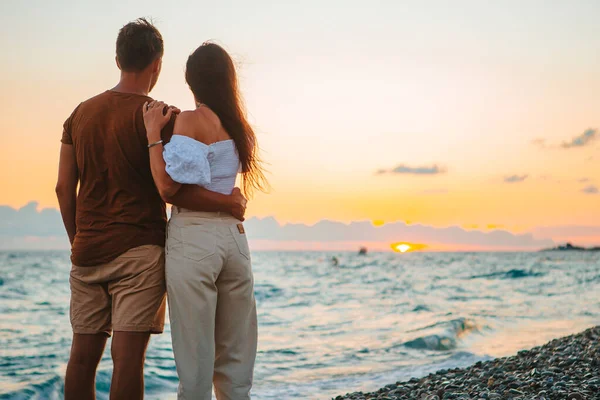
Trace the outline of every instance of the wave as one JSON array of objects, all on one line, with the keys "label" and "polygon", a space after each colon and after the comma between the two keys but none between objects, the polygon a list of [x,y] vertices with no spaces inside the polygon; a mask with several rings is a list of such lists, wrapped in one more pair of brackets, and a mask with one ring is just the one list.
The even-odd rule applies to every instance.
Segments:
[{"label": "wave", "polygon": [[449,350],[456,348],[457,339],[453,337],[448,337],[441,335],[431,335],[427,336],[421,337],[404,343],[404,346],[415,349],[423,349],[440,351]]},{"label": "wave", "polygon": [[459,339],[470,333],[480,331],[480,327],[473,321],[465,318],[460,318],[450,321],[439,323],[420,329],[421,330],[437,327],[443,327],[443,332],[418,337],[404,343],[403,346],[414,349],[440,351],[446,351],[455,349],[458,345]]},{"label": "wave", "polygon": [[56,375],[40,381],[30,383],[24,387],[16,390],[3,393],[0,393],[0,399],[5,400],[58,400],[63,398],[63,393],[64,383],[61,377]]},{"label": "wave", "polygon": [[416,306],[412,309],[412,312],[431,311],[431,308],[426,305],[422,304],[420,304]]},{"label": "wave", "polygon": [[263,284],[257,283],[259,284],[255,284],[255,297],[258,302],[276,297],[277,297],[283,294],[283,290],[275,285],[269,284]]},{"label": "wave", "polygon": [[546,273],[540,272],[535,272],[531,270],[517,269],[512,269],[508,271],[500,271],[487,274],[475,275],[470,276],[468,279],[482,279],[480,278],[489,279],[495,279],[493,278],[502,279],[518,279],[530,277],[538,277],[546,275]]}]

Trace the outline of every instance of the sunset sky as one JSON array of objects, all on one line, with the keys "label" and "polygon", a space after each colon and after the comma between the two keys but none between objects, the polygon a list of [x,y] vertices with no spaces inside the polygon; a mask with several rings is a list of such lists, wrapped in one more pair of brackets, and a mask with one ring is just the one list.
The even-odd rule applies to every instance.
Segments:
[{"label": "sunset sky", "polygon": [[521,233],[547,226],[600,226],[600,90],[600,2],[596,1],[345,1],[154,1],[56,1],[0,2],[0,40],[3,56],[0,65],[0,136],[0,204],[18,208],[33,200],[43,207],[57,207],[54,189],[62,124],[78,103],[117,84],[119,73],[114,61],[114,45],[119,27],[138,17],[152,17],[165,39],[164,69],[152,96],[187,110],[194,102],[183,79],[186,56],[205,40],[213,39],[224,46],[238,62],[242,90],[266,160],[273,192],[253,198],[249,210],[250,216],[275,216],[279,222],[314,223],[324,218],[345,222],[361,220],[402,221],[440,227],[452,225],[484,230],[499,228]]}]

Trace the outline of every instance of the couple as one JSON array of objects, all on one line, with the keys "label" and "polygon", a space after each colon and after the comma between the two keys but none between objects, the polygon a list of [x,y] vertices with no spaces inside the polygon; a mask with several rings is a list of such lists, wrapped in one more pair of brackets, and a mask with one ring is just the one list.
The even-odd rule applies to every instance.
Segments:
[{"label": "couple", "polygon": [[[235,68],[229,55],[218,45],[205,43],[192,53],[187,62],[185,77],[196,101],[196,110],[183,112],[147,97],[160,75],[164,41],[158,30],[146,20],[139,19],[124,26],[119,33],[116,45],[116,61],[122,75],[117,86],[80,104],[64,124],[56,191],[62,216],[72,247],[70,282],[73,341],[65,379],[65,400],[95,399],[95,374],[108,337],[113,334],[111,353],[114,365],[110,394],[111,400],[134,400],[144,398],[143,367],[150,334],[163,332],[167,291],[174,353],[180,383],[177,398],[188,400],[210,400],[213,383],[218,400],[249,399],[257,344],[257,323],[250,255],[243,225],[246,201],[240,190],[234,187],[238,171],[242,176],[245,194],[262,187],[264,180],[257,154],[256,137],[246,118],[239,97]],[[171,219],[166,223],[165,202],[173,204]]]}]

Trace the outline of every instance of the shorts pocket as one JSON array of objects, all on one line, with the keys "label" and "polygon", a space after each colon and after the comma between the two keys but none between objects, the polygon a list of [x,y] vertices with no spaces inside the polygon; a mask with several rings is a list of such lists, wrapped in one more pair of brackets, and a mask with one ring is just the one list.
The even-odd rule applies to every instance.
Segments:
[{"label": "shorts pocket", "polygon": [[195,224],[193,225],[187,225],[181,228],[182,242],[183,247],[182,252],[184,257],[196,261],[200,261],[209,257],[216,253],[216,227],[212,224]]},{"label": "shorts pocket", "polygon": [[246,235],[242,224],[231,225],[230,229],[233,236],[237,245],[239,251],[246,259],[250,260],[250,252],[248,243]]}]

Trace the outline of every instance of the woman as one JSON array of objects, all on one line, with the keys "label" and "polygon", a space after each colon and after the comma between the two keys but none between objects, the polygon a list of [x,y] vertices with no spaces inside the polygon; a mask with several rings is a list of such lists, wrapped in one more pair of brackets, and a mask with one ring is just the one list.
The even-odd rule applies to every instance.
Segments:
[{"label": "woman", "polygon": [[[203,399],[210,400],[213,382],[217,398],[230,400],[249,399],[257,344],[257,322],[249,248],[242,223],[231,216],[220,213],[196,212],[173,207],[167,235],[166,254],[166,278],[174,355],[180,381],[178,398],[190,400]],[[235,68],[228,53],[217,44],[205,43],[193,52],[187,61],[186,80],[194,96],[197,109],[180,113],[175,120],[174,135],[161,153],[160,131],[169,120],[172,110],[163,115],[164,103],[154,101],[144,106],[144,120],[147,132],[153,177],[160,193],[168,198],[184,184],[195,184],[203,186],[212,191],[228,194],[233,191],[238,170],[242,175],[245,194],[257,188],[261,190],[264,179],[257,156],[256,137],[245,117],[239,96]]]}]

